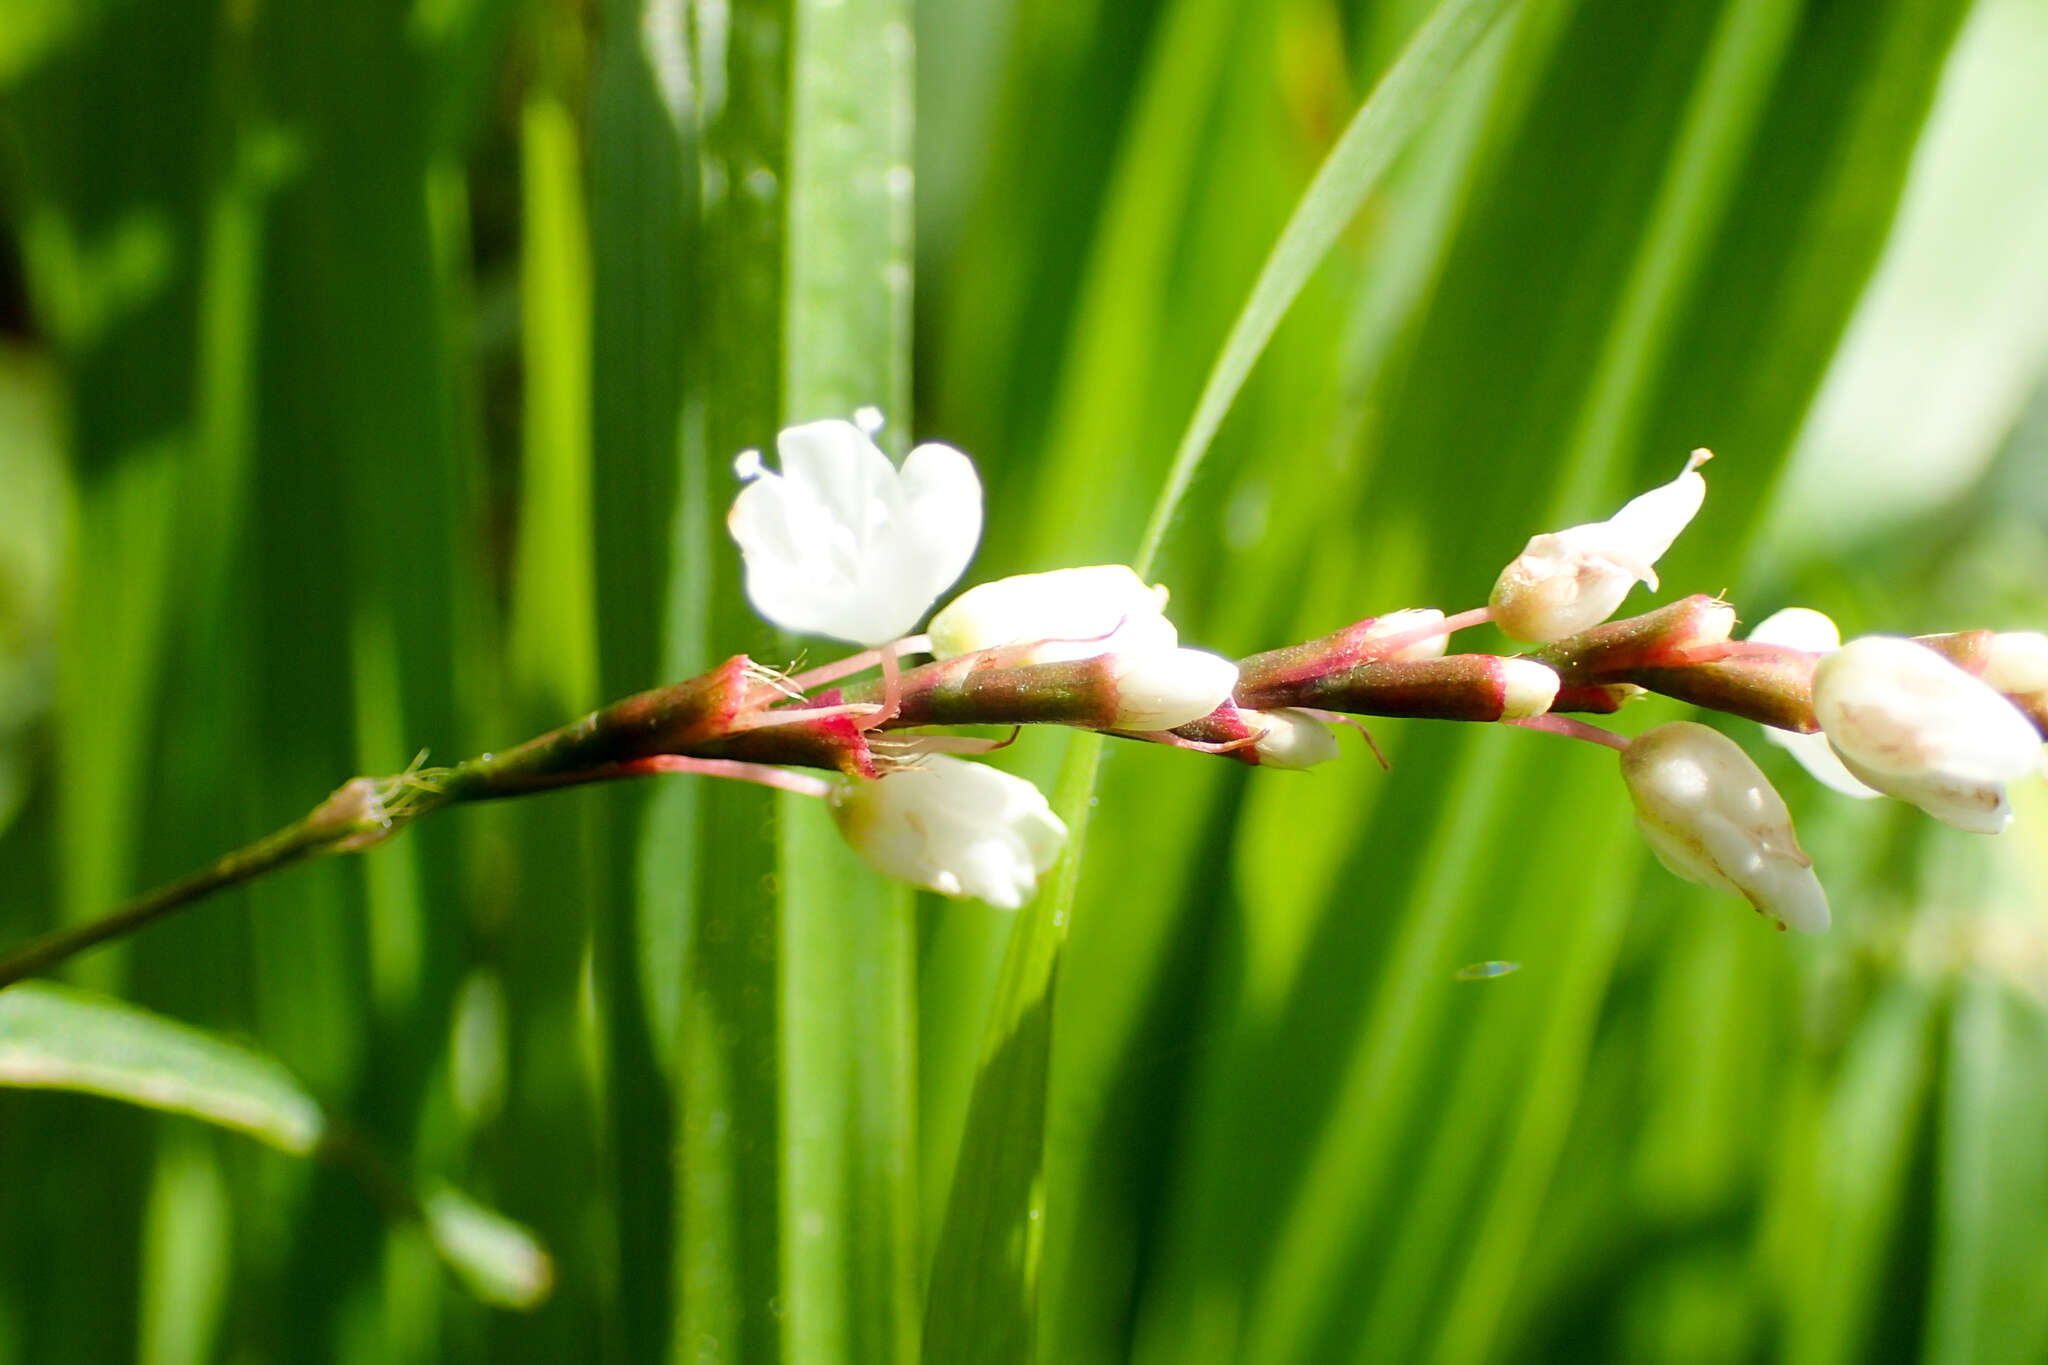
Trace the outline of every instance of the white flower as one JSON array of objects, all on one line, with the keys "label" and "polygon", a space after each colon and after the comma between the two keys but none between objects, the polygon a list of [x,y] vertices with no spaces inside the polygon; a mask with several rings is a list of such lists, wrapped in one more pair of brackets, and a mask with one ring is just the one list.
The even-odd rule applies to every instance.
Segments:
[{"label": "white flower", "polygon": [[746,594],[760,616],[785,629],[863,644],[880,644],[907,634],[941,592],[957,580],[974,553],[982,526],[982,491],[972,463],[963,453],[942,444],[922,444],[911,451],[899,472],[860,425],[832,419],[787,428],[776,438],[782,471],[767,470],[756,451],[743,452],[734,468],[746,484],[732,506],[727,525],[744,558]]},{"label": "white flower", "polygon": [[1931,649],[1908,639],[1875,636],[1861,638],[1820,659],[1813,681],[1813,709],[1825,735],[1850,772],[1874,788],[1915,804],[1937,819],[1974,832],[1999,834],[2012,820],[2004,783],[2039,770],[2041,738],[2024,714],[1997,691]]},{"label": "white flower", "polygon": [[1101,565],[1014,576],[979,585],[964,592],[936,614],[928,627],[934,656],[943,659],[1004,645],[1036,644],[1026,655],[1029,663],[1074,660],[1134,649],[1170,648],[1178,644],[1177,632],[1162,613],[1168,595],[1164,586],[1147,586],[1132,569],[1121,565]]},{"label": "white flower", "polygon": [[[1805,733],[1764,726],[1765,739],[1789,752],[1814,778],[1837,792],[1859,799],[1877,798],[1881,793],[1858,779],[1845,767],[1822,732]],[[1809,608],[1789,607],[1771,615],[1749,632],[1749,641],[1770,644],[1821,655],[1831,654],[1840,647],[1839,630],[1827,615]]]},{"label": "white flower", "polygon": [[1033,783],[984,765],[942,756],[922,758],[920,766],[841,788],[832,798],[833,817],[843,837],[871,865],[884,874],[951,897],[972,896],[1004,909],[1018,909],[1035,895],[1039,879],[1054,865],[1068,832]]},{"label": "white flower", "polygon": [[1117,653],[1114,661],[1116,700],[1113,728],[1144,732],[1165,731],[1209,715],[1229,699],[1239,677],[1235,662],[1206,651],[1183,648],[1149,648]]},{"label": "white flower", "polygon": [[1283,769],[1303,770],[1340,757],[1340,747],[1330,726],[1301,710],[1293,708],[1276,708],[1268,711],[1241,711],[1242,718],[1257,734],[1254,746],[1260,765]]},{"label": "white flower", "polygon": [[1495,623],[1512,638],[1535,641],[1556,641],[1599,625],[1612,615],[1638,580],[1655,590],[1659,584],[1653,566],[1702,506],[1706,484],[1696,469],[1712,455],[1704,449],[1693,451],[1679,477],[1632,499],[1609,520],[1536,535],[1499,576],[1490,599]]},{"label": "white flower", "polygon": [[1673,722],[1636,737],[1622,753],[1620,763],[1642,833],[1661,864],[1684,880],[1740,894],[1762,913],[1801,932],[1823,932],[1830,922],[1826,896],[1797,840],[1783,800],[1739,745],[1718,732],[1692,722]]}]

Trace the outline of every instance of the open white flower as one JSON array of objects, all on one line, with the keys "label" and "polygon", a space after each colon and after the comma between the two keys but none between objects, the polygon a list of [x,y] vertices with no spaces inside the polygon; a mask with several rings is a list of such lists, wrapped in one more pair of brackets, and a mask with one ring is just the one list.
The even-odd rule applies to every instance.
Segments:
[{"label": "open white flower", "polygon": [[885,875],[952,897],[971,896],[1003,909],[1018,909],[1035,895],[1039,879],[1054,865],[1068,831],[1033,783],[985,765],[942,756],[922,758],[921,766],[841,788],[831,799],[832,813],[843,838],[871,865]]},{"label": "open white flower", "polygon": [[1611,519],[1535,536],[1499,576],[1490,599],[1495,624],[1514,639],[1549,642],[1577,634],[1609,619],[1638,580],[1655,590],[1659,584],[1653,566],[1702,506],[1706,489],[1698,467],[1711,457],[1711,451],[1693,450],[1680,476],[1629,501]]},{"label": "open white flower", "polygon": [[[1790,753],[1814,778],[1837,792],[1859,799],[1873,799],[1883,794],[1856,778],[1843,764],[1822,732],[1805,733],[1764,726],[1765,739]],[[1825,656],[1840,648],[1839,630],[1827,615],[1809,608],[1789,607],[1771,615],[1753,629],[1748,636],[1749,641],[1777,645]]]},{"label": "open white flower", "polygon": [[1643,733],[1622,752],[1620,762],[1641,831],[1660,863],[1682,879],[1742,895],[1761,913],[1802,932],[1821,932],[1829,926],[1827,898],[1797,840],[1784,801],[1740,746],[1715,730],[1690,722],[1672,722]]},{"label": "open white flower", "polygon": [[784,629],[862,644],[883,643],[907,634],[939,594],[957,580],[974,553],[982,526],[982,490],[972,463],[963,453],[942,444],[920,444],[897,470],[861,426],[836,419],[789,427],[776,438],[781,472],[766,469],[757,451],[742,452],[734,467],[747,486],[737,495],[727,525],[743,556],[747,597],[761,616]]},{"label": "open white flower", "polygon": [[2004,784],[2040,770],[2042,741],[2029,720],[2005,696],[1933,650],[1907,638],[1862,637],[1821,659],[1813,680],[1814,713],[1831,745],[1853,775],[1880,791],[1915,804],[1935,818],[1973,832],[1999,834],[2012,820]]},{"label": "open white flower", "polygon": [[934,656],[943,659],[1004,645],[1033,645],[1026,657],[1031,662],[1078,660],[1113,652],[1172,648],[1178,641],[1176,630],[1163,614],[1168,591],[1162,586],[1149,586],[1127,565],[1100,565],[1013,576],[974,586],[935,614],[929,628]]}]

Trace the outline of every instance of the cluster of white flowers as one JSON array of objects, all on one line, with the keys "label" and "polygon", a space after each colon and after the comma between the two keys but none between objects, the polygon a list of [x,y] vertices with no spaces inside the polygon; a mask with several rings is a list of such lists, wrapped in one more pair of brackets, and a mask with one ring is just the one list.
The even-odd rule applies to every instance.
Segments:
[{"label": "cluster of white flowers", "polygon": [[[2006,783],[2044,770],[2042,736],[2013,699],[2048,701],[2048,637],[2030,633],[1993,636],[1980,678],[1923,643],[1894,637],[1863,637],[1843,646],[1835,623],[1815,610],[1791,607],[1761,622],[1748,639],[1817,655],[1811,698],[1817,733],[1765,728],[1766,734],[1830,788],[1857,798],[1893,795],[1962,830],[1997,834],[2011,823]],[[1779,924],[1814,933],[1828,926],[1827,900],[1798,844],[1783,800],[1737,744],[1705,726],[1680,721],[1650,730],[1622,749],[1622,770],[1644,835],[1661,863],[1686,880],[1739,893]],[[1697,468],[1711,455],[1695,450],[1677,479],[1634,498],[1609,520],[1536,536],[1499,577],[1490,601],[1494,621],[1515,638],[1554,642],[1606,622],[1638,580],[1656,588],[1655,564],[1704,503],[1705,483]]]},{"label": "cluster of white flowers", "polygon": [[[758,451],[742,454],[736,470],[746,483],[727,520],[745,563],[746,592],[761,617],[787,630],[869,645],[900,643],[944,659],[999,649],[1008,666],[1108,658],[1115,685],[1114,729],[1165,732],[1210,714],[1228,700],[1238,678],[1234,663],[1215,654],[1181,647],[1164,609],[1168,592],[1118,564],[1011,577],[970,588],[933,616],[924,640],[903,640],[972,558],[982,527],[982,489],[969,457],[944,444],[919,444],[898,470],[872,439],[880,417],[865,409],[856,422],[827,420],[786,429],[778,436],[781,472],[765,469]],[[838,789],[832,800],[836,822],[849,843],[881,872],[934,891],[1014,909],[1029,900],[1065,840],[1067,830],[1032,783],[992,768],[951,758],[925,757],[915,766]],[[1307,766],[1321,752],[1305,728],[1318,722],[1268,718],[1261,738],[1278,766]]]},{"label": "cluster of white flowers", "polygon": [[[1014,576],[968,588],[932,616],[925,636],[908,634],[973,558],[982,525],[982,490],[971,460],[945,444],[919,444],[898,469],[872,440],[881,418],[868,408],[854,421],[817,421],[781,432],[779,472],[750,450],[737,463],[745,484],[728,519],[745,561],[747,595],[763,617],[787,630],[876,646],[886,667],[897,653],[928,653],[940,660],[987,654],[973,666],[1012,668],[1102,659],[1112,691],[1096,724],[1157,737],[1224,709],[1240,680],[1235,662],[1184,646],[1164,613],[1168,593],[1121,564]],[[1842,645],[1834,624],[1820,613],[1797,607],[1775,614],[1752,631],[1749,643],[1815,655],[1810,698],[1817,733],[1765,728],[1824,784],[1856,797],[1896,796],[1961,829],[1997,834],[2011,822],[2006,783],[2044,769],[2041,736],[2021,705],[2048,709],[2048,638],[2033,633],[1992,636],[1971,672],[1919,641],[1871,636]],[[1547,713],[1561,676],[1542,660],[1491,659],[1502,715],[1613,744],[1644,836],[1661,862],[1680,877],[1740,894],[1782,926],[1817,932],[1829,924],[1827,899],[1796,839],[1784,802],[1738,744],[1694,722],[1663,724],[1630,742]],[[1029,900],[1061,849],[1067,831],[1033,784],[983,765],[929,756],[878,778],[833,789],[833,815],[849,843],[882,872],[947,895],[969,895],[1009,908]],[[1535,536],[1498,577],[1487,610],[1450,620],[1434,610],[1399,612],[1367,625],[1389,648],[1371,658],[1420,664],[1445,654],[1445,632],[1488,615],[1510,637],[1543,643],[1566,640],[1607,622],[1638,582],[1657,588],[1655,565],[1704,504],[1706,450],[1695,450],[1674,480],[1631,499],[1610,519]],[[1225,711],[1261,765],[1306,769],[1337,756],[1330,713],[1280,707]],[[1687,636],[1659,642],[1682,666],[1727,642],[1734,609],[1713,602],[1693,611]]]}]

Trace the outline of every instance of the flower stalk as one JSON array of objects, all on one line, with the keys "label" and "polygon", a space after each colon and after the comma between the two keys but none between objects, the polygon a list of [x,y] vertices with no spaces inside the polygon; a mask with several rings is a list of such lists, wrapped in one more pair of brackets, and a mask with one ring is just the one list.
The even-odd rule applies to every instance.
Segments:
[{"label": "flower stalk", "polygon": [[[786,628],[868,646],[792,677],[735,654],[701,675],[633,695],[514,747],[446,766],[349,781],[300,820],[90,923],[56,931],[0,955],[0,988],[151,923],[208,895],[316,856],[367,849],[433,809],[582,784],[672,773],[741,780],[824,799],[845,838],[878,870],[928,889],[1015,908],[1031,898],[1066,834],[1031,784],[950,754],[980,754],[1011,742],[920,732],[940,727],[1066,725],[1276,768],[1310,769],[1340,754],[1331,723],[1366,716],[1518,724],[1618,749],[1646,840],[1679,876],[1741,893],[1779,922],[1824,928],[1827,909],[1775,791],[1731,739],[1685,721],[1630,739],[1558,713],[1610,714],[1649,692],[1762,724],[1827,783],[1860,796],[1889,792],[1961,827],[1995,833],[2010,819],[2003,784],[2041,768],[2040,738],[2048,735],[2048,637],[1983,631],[1841,644],[1831,621],[1802,607],[1779,613],[1738,642],[1732,605],[1699,593],[1628,619],[1606,620],[1638,581],[1656,587],[1654,564],[1699,509],[1706,491],[1697,451],[1673,481],[1636,497],[1609,519],[1535,537],[1500,576],[1489,606],[1447,617],[1435,608],[1401,610],[1235,661],[1181,645],[1164,588],[1113,564],[983,582],[936,611],[925,634],[907,634],[970,560],[981,525],[980,485],[969,460],[947,446],[919,446],[898,469],[857,424],[821,421],[782,433],[780,473],[747,456],[730,524],[747,564],[747,592],[763,615]],[[1523,656],[1446,652],[1451,633],[1491,621],[1511,637],[1548,643]]]}]

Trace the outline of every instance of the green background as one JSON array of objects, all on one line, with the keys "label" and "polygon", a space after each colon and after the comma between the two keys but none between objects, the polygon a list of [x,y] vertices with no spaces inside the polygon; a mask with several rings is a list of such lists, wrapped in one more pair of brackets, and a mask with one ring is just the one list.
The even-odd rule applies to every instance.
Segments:
[{"label": "green background", "polygon": [[[1661,565],[1666,593],[1726,590],[1749,622],[1792,602],[1828,610],[1848,632],[2048,626],[2048,8],[2034,0],[714,0],[5,0],[0,6],[0,940],[79,918],[301,814],[348,775],[489,750],[740,650],[785,663],[804,649],[751,617],[723,525],[734,455],[788,424],[880,405],[890,448],[941,438],[974,454],[988,489],[988,530],[971,576],[1149,559],[1186,642],[1244,654],[1401,606],[1471,607],[1530,533],[1597,518],[1710,445],[1707,509]],[[530,1314],[487,1308],[347,1171],[179,1117],[36,1088],[0,1092],[0,1361],[1330,1362],[2048,1360],[2048,803],[2036,782],[1996,842],[1826,792],[1733,724],[1785,792],[1836,912],[1829,935],[1790,937],[1645,858],[1609,754],[1539,734],[1385,722],[1386,773],[1362,752],[1306,775],[1034,731],[1003,758],[1089,821],[1082,853],[1018,916],[884,886],[803,800],[679,778],[445,813],[368,855],[293,870],[77,963],[69,979],[257,1048],[420,1189],[447,1180],[535,1231],[555,1260],[554,1296]],[[57,1055],[83,1044],[35,1014],[21,1046]],[[1622,729],[1680,714],[1646,701]]]}]

